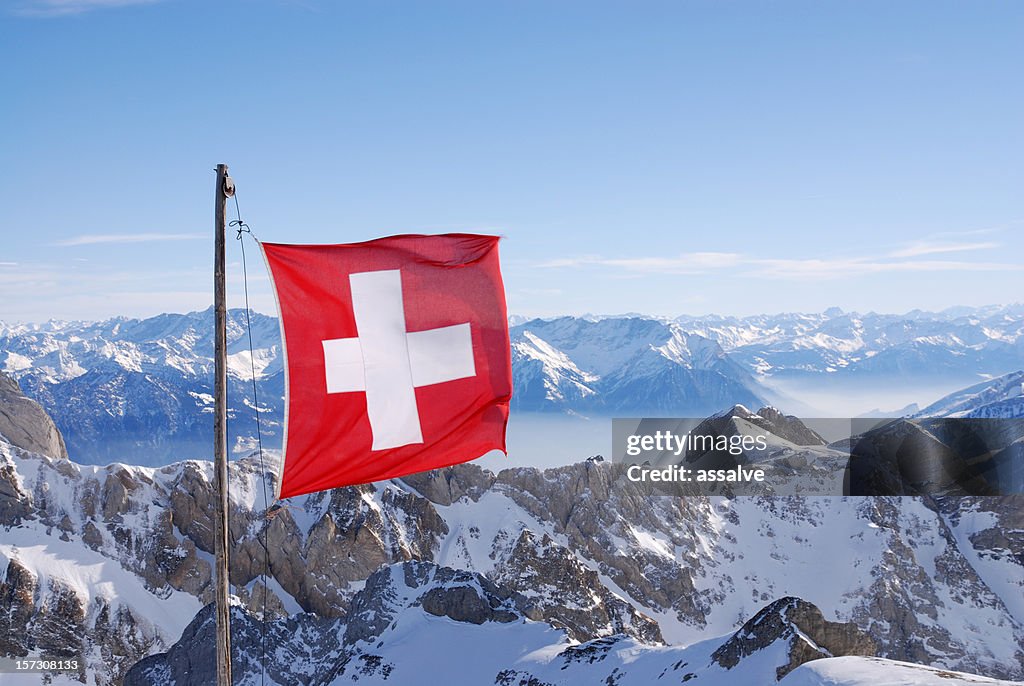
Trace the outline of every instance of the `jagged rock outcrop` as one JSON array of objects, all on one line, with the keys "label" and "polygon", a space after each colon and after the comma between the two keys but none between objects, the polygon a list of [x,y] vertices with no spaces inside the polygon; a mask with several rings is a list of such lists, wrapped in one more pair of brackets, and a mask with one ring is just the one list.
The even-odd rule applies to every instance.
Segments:
[{"label": "jagged rock outcrop", "polygon": [[[418,611],[468,625],[521,623],[531,611],[524,597],[498,586],[478,574],[412,561],[383,567],[372,574],[352,600],[347,618],[326,618],[307,613],[261,622],[258,616],[235,604],[231,610],[233,670],[236,682],[261,672],[265,645],[269,647],[274,659],[267,663],[267,674],[277,683],[309,686],[331,683],[347,674],[355,681],[359,676],[386,675],[392,667],[375,652],[385,642],[381,637],[387,631],[394,630],[401,617],[415,616]],[[215,622],[212,604],[201,611],[167,652],[151,655],[134,666],[124,677],[123,686],[207,686],[215,681]]]},{"label": "jagged rock outcrop", "polygon": [[540,618],[523,596],[509,589],[500,587],[481,575],[463,570],[457,570],[425,562],[411,561],[384,567],[369,576],[363,589],[354,596],[347,618],[345,643],[373,642],[402,609],[413,606],[421,607],[428,614],[461,622],[478,625],[487,622],[507,623],[528,617]]},{"label": "jagged rock outcrop", "polygon": [[27,451],[46,455],[57,458],[67,458],[68,454],[62,435],[48,415],[38,403],[26,397],[15,379],[0,371],[0,434],[12,444]]},{"label": "jagged rock outcrop", "polygon": [[410,475],[398,480],[406,484],[436,505],[448,506],[464,497],[476,502],[494,483],[496,478],[494,474],[472,465],[458,465],[451,467]]},{"label": "jagged rock outcrop", "polygon": [[[741,405],[736,405],[727,411],[717,414],[702,421],[692,430],[694,435],[713,437],[728,437],[747,435],[755,436],[767,433],[796,446],[822,446],[827,443],[821,436],[807,426],[797,417],[783,414],[774,407],[763,407],[756,413]],[[709,443],[687,448],[684,459],[688,463],[710,463],[709,458],[721,457],[723,464],[736,464],[738,456],[718,450]],[[752,452],[745,449],[742,454]]]},{"label": "jagged rock outcrop", "polygon": [[817,606],[795,597],[786,597],[771,603],[749,620],[727,641],[712,654],[713,661],[727,669],[732,669],[743,660],[779,642],[784,646],[786,661],[776,668],[776,679],[780,680],[799,665],[815,659],[853,655],[874,656],[878,649],[878,644],[852,622],[842,623],[826,621]]},{"label": "jagged rock outcrop", "polygon": [[534,603],[538,616],[554,626],[566,629],[570,637],[583,642],[597,636],[627,634],[649,643],[664,643],[658,623],[638,611],[631,605],[608,590],[601,582],[596,572],[583,566],[570,550],[557,544],[547,533],[539,539],[528,530],[523,530],[504,566],[495,576],[497,580],[527,597]]},{"label": "jagged rock outcrop", "polygon": [[758,410],[757,415],[764,420],[767,429],[777,436],[797,445],[804,446],[824,445],[828,442],[819,434],[805,425],[803,421],[793,415],[786,415],[774,407],[768,406]]},{"label": "jagged rock outcrop", "polygon": [[[699,498],[689,499],[663,498],[647,483],[634,483],[625,478],[625,467],[619,464],[588,461],[575,465],[541,472],[533,469],[508,469],[499,473],[496,487],[517,505],[538,520],[552,523],[554,532],[565,538],[568,548],[578,557],[594,561],[599,572],[606,575],[629,596],[646,598],[645,606],[659,610],[670,608],[696,625],[702,625],[704,613],[703,603],[694,586],[694,570],[671,563],[666,551],[676,548],[691,548],[699,538],[710,502]],[[636,538],[639,530],[653,530],[665,536],[664,547],[640,545]],[[617,543],[617,538],[633,539],[627,555]]]},{"label": "jagged rock outcrop", "polygon": [[[480,624],[490,621],[505,623],[514,621],[530,614],[539,619],[541,614],[527,607],[523,598],[497,586],[485,578],[467,571],[442,568],[435,572],[433,581],[437,584],[417,599],[420,605],[430,615],[447,617],[455,621]],[[407,571],[412,563],[406,563]]]},{"label": "jagged rock outcrop", "polygon": [[[86,673],[84,656],[86,649],[86,608],[77,594],[60,579],[41,579],[16,559],[10,559],[0,574],[0,607],[5,608],[0,614],[0,656],[17,657],[40,654],[57,658],[77,659],[81,668],[75,674],[83,681]],[[128,656],[132,662],[146,653],[142,652]],[[45,599],[40,604],[36,599]]]},{"label": "jagged rock outcrop", "polygon": [[20,657],[28,655],[31,645],[29,625],[36,610],[34,602],[36,587],[36,579],[27,568],[16,560],[11,560],[8,564],[3,576],[0,580],[0,605],[4,610],[0,615],[0,655]]},{"label": "jagged rock outcrop", "polygon": [[[337,621],[306,614],[265,623],[238,605],[230,608],[232,655],[232,670],[235,683],[253,683],[251,676],[258,684],[264,665],[270,683],[292,686],[308,686],[313,683],[330,683],[325,681],[312,681],[316,673],[330,673],[342,659],[341,633],[336,629]],[[211,604],[204,607],[184,630],[179,640],[165,652],[153,654],[137,662],[124,676],[121,686],[209,686],[216,683],[216,630],[215,607]],[[271,659],[264,660],[264,646],[270,647]]]}]

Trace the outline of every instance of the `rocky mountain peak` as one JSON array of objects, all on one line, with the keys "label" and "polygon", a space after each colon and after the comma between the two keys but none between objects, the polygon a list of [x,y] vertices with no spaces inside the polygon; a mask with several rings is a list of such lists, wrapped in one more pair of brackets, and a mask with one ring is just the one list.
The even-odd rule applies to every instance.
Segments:
[{"label": "rocky mountain peak", "polygon": [[[742,404],[736,404],[732,408],[714,415],[700,422],[692,431],[696,435],[719,437],[730,437],[744,435],[756,436],[766,433],[794,446],[825,446],[827,441],[807,426],[796,416],[784,414],[776,408],[769,406],[763,407],[755,413]],[[691,464],[702,458],[719,454],[721,452],[703,446],[687,449],[685,460]]]},{"label": "rocky mountain peak", "polygon": [[53,457],[67,459],[68,455],[62,435],[52,420],[39,404],[25,396],[17,381],[0,371],[0,435],[4,436],[11,444],[28,451]]},{"label": "rocky mountain peak", "polygon": [[826,445],[827,441],[819,434],[805,425],[797,416],[784,414],[775,407],[767,406],[758,410],[757,415],[765,421],[770,431],[774,434],[797,445],[805,446]]},{"label": "rocky mountain peak", "polygon": [[797,597],[789,596],[773,602],[757,613],[712,654],[713,661],[727,669],[731,669],[745,659],[778,643],[784,647],[784,662],[777,667],[776,678],[780,680],[799,665],[816,659],[851,655],[864,656],[874,655],[878,649],[875,641],[851,622],[843,623],[827,621],[815,605]]}]

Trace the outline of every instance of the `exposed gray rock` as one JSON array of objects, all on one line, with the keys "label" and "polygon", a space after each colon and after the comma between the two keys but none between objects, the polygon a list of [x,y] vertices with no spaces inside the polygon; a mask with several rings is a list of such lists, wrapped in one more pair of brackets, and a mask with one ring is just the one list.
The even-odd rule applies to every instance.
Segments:
[{"label": "exposed gray rock", "polygon": [[842,623],[826,621],[818,607],[799,598],[787,597],[771,603],[749,620],[727,641],[712,654],[712,660],[728,670],[736,667],[743,659],[762,651],[777,642],[784,642],[789,660],[777,668],[776,678],[780,680],[799,665],[815,659],[853,655],[874,656],[878,648],[877,644],[852,622]]},{"label": "exposed gray rock", "polygon": [[511,590],[497,585],[479,574],[437,566],[431,563],[412,561],[384,567],[368,577],[364,588],[353,597],[347,619],[345,642],[350,645],[361,641],[372,642],[394,618],[396,612],[410,605],[417,605],[431,615],[447,617],[455,621],[476,624],[487,622],[508,623],[535,614],[525,598]]},{"label": "exposed gray rock", "polygon": [[33,517],[30,494],[25,493],[19,485],[16,471],[12,463],[0,463],[0,526],[17,526],[23,519]]},{"label": "exposed gray rock", "polygon": [[589,461],[551,470],[511,469],[502,471],[495,486],[539,521],[552,522],[554,531],[566,537],[569,549],[576,557],[590,560],[621,589],[634,598],[644,598],[643,606],[656,610],[670,610],[689,623],[702,627],[708,607],[694,586],[693,576],[698,567],[672,564],[662,555],[638,544],[627,552],[620,550],[615,539],[633,539],[632,527],[659,532],[673,545],[692,550],[710,530],[704,531],[711,502],[705,498],[663,497],[649,482],[637,483],[626,479],[624,464]]},{"label": "exposed gray rock", "polygon": [[[271,617],[266,623],[236,604],[231,610],[232,664],[234,683],[251,683],[246,679],[260,675],[265,645],[274,659],[267,662],[267,676],[277,683],[292,686],[316,686],[330,683],[347,674],[354,680],[376,674],[386,678],[392,667],[373,651],[377,640],[402,611],[418,607],[427,613],[470,624],[505,623],[525,619],[519,609],[524,599],[476,574],[412,561],[383,567],[368,578],[364,588],[353,597],[348,618],[326,618],[307,613],[286,617]],[[215,622],[212,604],[200,612],[170,649],[139,661],[126,675],[122,686],[207,686],[215,681]]]},{"label": "exposed gray rock", "polygon": [[447,506],[465,497],[475,501],[493,485],[496,477],[490,472],[470,463],[465,463],[437,470],[419,473],[401,478],[398,482],[403,482],[436,505]]},{"label": "exposed gray rock", "polygon": [[[233,683],[260,683],[262,668],[266,667],[268,682],[289,686],[305,686],[328,683],[335,670],[343,667],[348,658],[344,654],[336,621],[305,614],[264,623],[238,606],[233,606],[230,613]],[[215,609],[212,604],[204,607],[187,627],[180,638],[168,651],[151,655],[136,663],[124,676],[121,686],[209,686],[216,683],[216,640]],[[263,656],[266,651],[272,658],[264,661]]]},{"label": "exposed gray rock", "polygon": [[767,428],[775,435],[799,446],[822,446],[827,444],[826,440],[819,434],[805,425],[802,420],[793,415],[785,415],[776,408],[768,406],[758,410],[757,415],[765,420]]},{"label": "exposed gray rock", "polygon": [[48,415],[38,403],[26,397],[15,379],[0,371],[0,434],[12,444],[25,450],[58,458],[67,458],[68,454],[62,435]]},{"label": "exposed gray rock", "polygon": [[512,622],[525,616],[516,607],[517,603],[522,604],[521,596],[514,599],[512,593],[498,587],[482,576],[465,571],[440,568],[434,575],[435,586],[419,597],[418,601],[425,611],[436,616],[444,616],[456,621],[479,625],[489,621],[503,623]]},{"label": "exposed gray rock", "polygon": [[29,629],[29,625],[36,610],[34,600],[36,589],[36,580],[29,570],[16,560],[10,560],[3,575],[0,579],[0,608],[4,608],[0,615],[0,655],[22,657],[27,655],[33,643]]},{"label": "exposed gray rock", "polygon": [[631,605],[608,590],[601,582],[597,573],[583,566],[570,550],[556,544],[546,533],[539,540],[529,530],[523,530],[505,564],[495,575],[496,580],[530,599],[539,616],[556,627],[565,628],[570,636],[577,640],[584,641],[594,638],[619,634],[631,635],[646,643],[664,643],[658,623],[639,612]]},{"label": "exposed gray rock", "polygon": [[[83,682],[86,674],[84,655],[86,648],[86,609],[74,591],[66,586],[60,579],[39,580],[23,565],[16,560],[9,560],[0,579],[0,617],[0,656],[19,657],[35,654],[78,660],[80,667],[76,675]],[[147,652],[144,650],[128,655],[129,665]]]}]

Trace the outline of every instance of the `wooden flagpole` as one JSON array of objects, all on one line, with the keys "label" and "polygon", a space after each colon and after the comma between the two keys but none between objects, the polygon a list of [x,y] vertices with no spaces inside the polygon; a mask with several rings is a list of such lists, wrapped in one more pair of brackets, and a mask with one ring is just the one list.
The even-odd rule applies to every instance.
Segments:
[{"label": "wooden flagpole", "polygon": [[220,164],[216,166],[215,221],[214,309],[215,317],[215,408],[214,419],[215,441],[215,466],[216,508],[215,517],[216,631],[217,686],[232,686],[228,556],[228,489],[226,418],[226,293],[225,274],[226,200],[234,194],[234,185],[228,174],[228,165]]}]

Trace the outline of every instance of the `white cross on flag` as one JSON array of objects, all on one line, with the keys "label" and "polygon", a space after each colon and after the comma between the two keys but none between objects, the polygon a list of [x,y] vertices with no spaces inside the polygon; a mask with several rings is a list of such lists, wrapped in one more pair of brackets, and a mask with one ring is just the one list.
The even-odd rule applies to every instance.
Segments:
[{"label": "white cross on flag", "polygon": [[278,482],[278,498],[343,486],[386,479],[475,459],[492,449],[505,450],[505,432],[512,387],[506,307],[498,260],[498,237],[462,234],[396,236],[357,244],[304,246],[262,243],[280,309],[286,376],[286,415],[283,460]]}]

